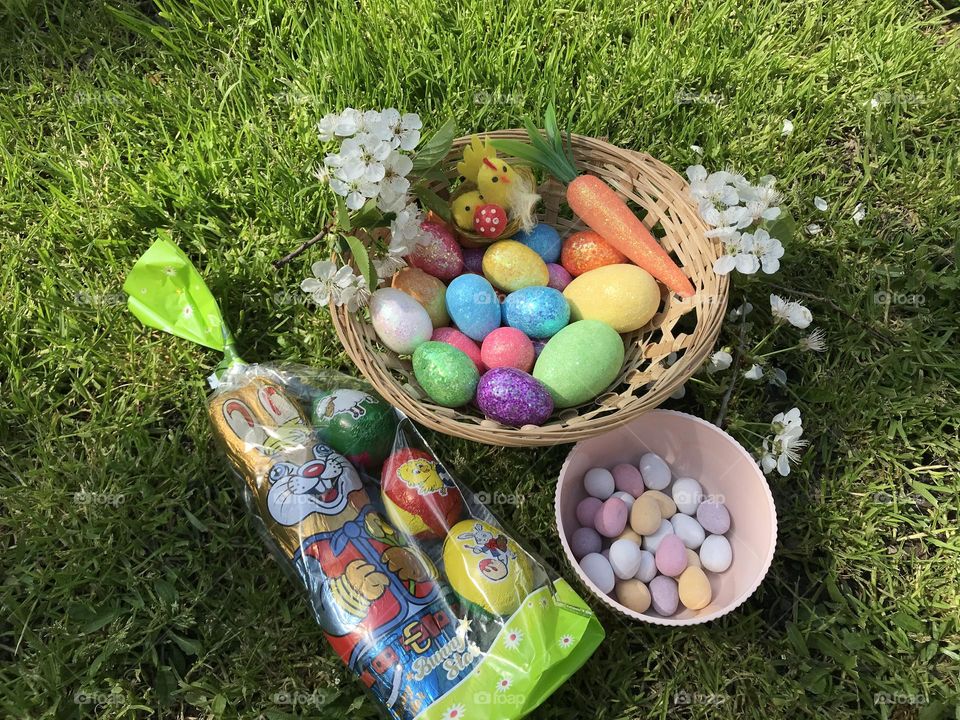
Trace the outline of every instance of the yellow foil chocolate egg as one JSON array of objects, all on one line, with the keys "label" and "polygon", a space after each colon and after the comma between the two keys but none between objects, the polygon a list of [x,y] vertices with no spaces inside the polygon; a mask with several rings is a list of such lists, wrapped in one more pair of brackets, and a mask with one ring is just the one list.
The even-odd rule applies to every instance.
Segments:
[{"label": "yellow foil chocolate egg", "polygon": [[444,542],[442,553],[445,572],[450,585],[463,599],[493,615],[508,615],[514,612],[533,589],[533,567],[529,557],[515,542],[500,529],[480,520],[470,519],[459,522],[451,528]]},{"label": "yellow foil chocolate egg", "polygon": [[660,301],[660,291],[656,281],[650,274],[638,266],[630,264],[618,264],[605,266],[591,270],[576,278],[564,289],[563,293],[571,308],[571,319],[576,320],[588,319],[605,322],[620,333],[630,332],[645,326],[657,311]]},{"label": "yellow foil chocolate egg", "polygon": [[483,256],[482,265],[483,273],[493,286],[508,293],[530,286],[546,286],[549,281],[549,272],[543,259],[532,249],[514,240],[504,240],[492,243]]}]

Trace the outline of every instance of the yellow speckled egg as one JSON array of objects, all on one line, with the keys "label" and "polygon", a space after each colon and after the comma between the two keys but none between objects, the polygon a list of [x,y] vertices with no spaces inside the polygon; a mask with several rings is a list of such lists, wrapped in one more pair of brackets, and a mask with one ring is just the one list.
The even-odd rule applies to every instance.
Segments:
[{"label": "yellow speckled egg", "polygon": [[412,267],[404,267],[394,275],[391,286],[409,295],[418,301],[426,310],[435,329],[449,325],[449,318],[446,308],[445,300],[446,286],[440,280],[418,268]]},{"label": "yellow speckled egg", "polygon": [[454,591],[469,603],[493,615],[508,615],[513,613],[533,589],[534,571],[529,557],[515,542],[501,530],[483,521],[469,518],[458,523],[450,529],[443,544],[442,555],[447,578]]},{"label": "yellow speckled egg", "polygon": [[660,301],[660,290],[655,279],[647,272],[638,266],[630,264],[616,264],[603,266],[589,271],[576,278],[564,289],[563,293],[571,308],[571,319],[576,320],[585,319],[603,321],[620,333],[630,332],[645,326],[657,311]]},{"label": "yellow speckled egg", "polygon": [[546,286],[549,281],[549,273],[545,262],[535,251],[519,242],[512,240],[504,240],[492,243],[483,256],[482,265],[483,273],[492,284],[499,289],[508,293],[530,286]]},{"label": "yellow speckled egg", "polygon": [[679,596],[682,603],[691,610],[698,610],[707,606],[712,598],[712,590],[708,579],[704,572],[698,567],[688,567],[681,575],[678,582]]}]

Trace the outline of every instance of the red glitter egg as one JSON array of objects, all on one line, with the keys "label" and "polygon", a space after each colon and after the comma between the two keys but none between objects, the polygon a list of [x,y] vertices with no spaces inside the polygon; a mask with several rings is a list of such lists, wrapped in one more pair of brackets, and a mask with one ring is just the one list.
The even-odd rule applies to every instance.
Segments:
[{"label": "red glitter egg", "polygon": [[452,232],[442,224],[426,221],[421,224],[422,234],[412,251],[407,257],[409,264],[443,281],[449,281],[461,274],[463,270],[463,260],[462,249],[456,241]]}]

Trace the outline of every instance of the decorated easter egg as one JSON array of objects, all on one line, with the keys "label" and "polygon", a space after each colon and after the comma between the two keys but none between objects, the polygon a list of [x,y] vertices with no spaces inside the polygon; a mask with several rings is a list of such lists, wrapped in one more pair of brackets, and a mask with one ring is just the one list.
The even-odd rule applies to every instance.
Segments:
[{"label": "decorated easter egg", "polygon": [[435,329],[430,339],[434,341],[446,343],[464,352],[471,360],[481,374],[486,371],[486,367],[483,363],[481,358],[480,349],[474,341],[455,328],[447,327],[441,327]]},{"label": "decorated easter egg", "polygon": [[419,302],[427,312],[434,328],[445,326],[449,323],[449,317],[447,313],[445,301],[446,287],[439,279],[415,267],[404,267],[392,277],[391,286],[409,295]]},{"label": "decorated easter egg", "polygon": [[421,223],[422,235],[407,258],[408,263],[444,281],[450,281],[463,271],[463,260],[461,248],[448,228],[440,223],[428,221]]},{"label": "decorated easter egg", "polygon": [[459,596],[469,603],[493,615],[508,615],[514,612],[533,589],[534,570],[529,557],[516,542],[500,529],[480,520],[470,519],[457,523],[448,533],[443,545],[442,556],[446,574],[450,585]]},{"label": "decorated easter egg", "polygon": [[642,552],[638,544],[629,539],[617,539],[610,547],[610,555],[609,559],[613,570],[616,576],[621,579],[633,578],[639,569],[642,557]]},{"label": "decorated easter egg", "polygon": [[507,223],[507,214],[503,207],[490,203],[481,205],[476,209],[473,221],[473,225],[475,232],[487,238],[493,239],[500,237],[504,233]]},{"label": "decorated easter egg", "polygon": [[624,491],[616,491],[612,496],[621,500],[625,505],[629,513],[635,500],[634,496]]},{"label": "decorated easter egg", "polygon": [[479,373],[473,362],[464,352],[444,342],[429,341],[420,345],[414,353],[412,362],[415,377],[423,389],[434,402],[445,407],[459,407],[471,401],[474,396],[479,378]]},{"label": "decorated easter egg", "polygon": [[633,264],[614,264],[588,271],[575,279],[564,289],[563,293],[571,308],[571,317],[575,320],[587,319],[603,321],[621,333],[634,331],[646,325],[657,311],[660,301],[660,291],[656,281],[648,272]]},{"label": "decorated easter egg", "polygon": [[569,305],[561,292],[552,288],[537,286],[531,286],[509,294],[503,302],[503,320],[506,325],[518,329],[532,339],[540,339],[552,337],[567,325],[570,317]]},{"label": "decorated easter egg", "polygon": [[688,608],[692,610],[698,610],[707,606],[712,598],[712,590],[708,579],[704,572],[698,567],[688,567],[680,576],[678,582],[678,592],[680,601]]},{"label": "decorated easter egg", "polygon": [[477,208],[484,203],[483,198],[479,191],[474,190],[462,193],[451,201],[451,214],[457,226],[462,229],[473,230],[474,216]]},{"label": "decorated easter egg", "polygon": [[585,575],[594,583],[601,592],[608,594],[614,589],[616,580],[612,567],[609,561],[603,554],[597,553],[592,553],[587,555],[580,560],[580,566]]},{"label": "decorated easter egg", "polygon": [[484,338],[481,348],[481,360],[488,368],[509,367],[516,368],[526,373],[532,369],[535,357],[533,345],[530,339],[520,330],[510,327],[502,327],[492,331]]},{"label": "decorated easter egg", "polygon": [[459,330],[475,341],[481,341],[493,330],[500,326],[501,316],[500,304],[492,286],[483,276],[472,274],[464,274],[451,281],[446,291],[446,304],[448,313]]},{"label": "decorated easter egg", "polygon": [[465,272],[480,275],[482,274],[482,261],[486,248],[463,248],[462,250]]},{"label": "decorated easter egg", "polygon": [[702,566],[705,570],[718,573],[726,571],[730,566],[732,562],[732,549],[728,540],[722,535],[717,535],[713,534],[706,537],[699,549],[699,555]]},{"label": "decorated easter egg", "polygon": [[618,600],[621,604],[637,613],[642,613],[649,609],[651,602],[651,596],[648,588],[646,584],[638,579],[630,579],[617,582],[615,592]]},{"label": "decorated easter egg", "polygon": [[397,422],[396,416],[391,406],[377,395],[360,390],[342,388],[328,391],[316,396],[312,404],[312,423],[317,433],[325,443],[346,457],[356,467],[375,474],[392,449]]},{"label": "decorated easter egg", "polygon": [[481,377],[476,390],[476,402],[481,411],[489,418],[505,425],[520,427],[526,425],[542,425],[553,412],[553,401],[548,391],[534,377],[519,369],[509,367],[491,368]]},{"label": "decorated easter egg", "polygon": [[563,243],[561,254],[561,263],[566,270],[574,276],[578,276],[599,267],[626,262],[626,256],[621,253],[609,244],[597,233],[591,230],[586,230],[574,234],[567,238]]},{"label": "decorated easter egg", "polygon": [[673,530],[672,526],[668,520],[662,519],[657,530],[650,534],[644,534],[642,545],[642,549],[646,550],[655,554],[662,540],[669,535],[673,535]]},{"label": "decorated easter egg", "polygon": [[647,550],[641,550],[641,556],[639,566],[635,578],[645,583],[649,583],[657,574],[654,554]]},{"label": "decorated easter egg", "polygon": [[484,274],[494,286],[509,293],[531,286],[546,286],[549,278],[546,265],[537,253],[521,243],[511,240],[501,240],[489,246],[484,255],[482,265]]},{"label": "decorated easter egg", "polygon": [[704,530],[698,521],[694,518],[688,515],[681,513],[677,513],[670,520],[674,533],[684,544],[688,549],[695,549],[699,548],[705,538],[705,534]]},{"label": "decorated easter egg", "polygon": [[652,604],[653,609],[659,614],[666,617],[673,615],[677,610],[679,602],[679,595],[677,583],[673,578],[664,575],[660,575],[651,580],[648,586],[650,591]]},{"label": "decorated easter egg", "polygon": [[624,348],[622,338],[607,324],[592,320],[582,320],[568,325],[552,337],[536,361],[533,375],[545,385],[553,397],[556,408],[563,408],[575,406],[589,401],[608,388],[619,374],[624,358]]},{"label": "decorated easter egg", "polygon": [[561,255],[562,242],[558,232],[551,226],[545,223],[539,223],[528,232],[520,230],[514,235],[514,239],[528,247],[539,255],[545,263],[557,263]]},{"label": "decorated easter egg", "polygon": [[654,500],[659,506],[662,518],[667,519],[672,518],[677,511],[677,507],[674,501],[664,493],[658,490],[648,490],[645,491],[644,496]]},{"label": "decorated easter egg", "polygon": [[670,482],[672,476],[672,472],[669,466],[658,454],[652,453],[645,453],[641,458],[639,464],[639,468],[644,480],[646,487],[652,490],[662,491]]},{"label": "decorated easter egg", "polygon": [[561,292],[572,282],[573,278],[569,272],[559,264],[553,263],[547,263],[548,275],[548,287],[555,289]]},{"label": "decorated easter egg", "polygon": [[445,536],[450,528],[459,520],[463,505],[462,498],[458,488],[429,452],[414,448],[403,448],[390,455],[384,463],[381,475],[382,498],[387,515],[395,528],[420,539],[437,539]]},{"label": "decorated easter egg", "polygon": [[408,294],[393,288],[381,288],[372,294],[369,304],[372,325],[382,343],[397,354],[411,354],[421,344],[430,338],[433,328],[429,315],[424,307]]},{"label": "decorated easter egg", "polygon": [[613,468],[611,472],[615,482],[615,486],[617,490],[627,492],[635,498],[639,497],[645,490],[641,474],[637,467],[627,463],[620,463]]}]

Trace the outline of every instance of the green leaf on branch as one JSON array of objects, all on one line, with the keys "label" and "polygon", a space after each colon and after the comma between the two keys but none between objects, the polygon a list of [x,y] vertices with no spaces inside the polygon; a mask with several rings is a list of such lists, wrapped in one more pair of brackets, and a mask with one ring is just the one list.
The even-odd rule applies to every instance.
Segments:
[{"label": "green leaf on branch", "polygon": [[351,221],[354,228],[368,228],[378,226],[382,217],[382,213],[377,206],[375,200],[372,199],[367,201],[363,207],[352,217]]},{"label": "green leaf on branch", "polygon": [[344,232],[348,232],[352,229],[351,225],[351,221],[348,207],[347,209],[345,198],[336,193],[335,197],[336,203],[336,227]]},{"label": "green leaf on branch", "polygon": [[775,221],[766,221],[762,224],[772,238],[779,240],[784,243],[794,238],[797,232],[798,226],[796,222],[788,211],[781,210],[780,216]]},{"label": "green leaf on branch", "polygon": [[377,273],[366,247],[360,239],[349,234],[345,239],[357,267],[366,280],[368,287],[371,291],[377,287]]},{"label": "green leaf on branch", "polygon": [[421,147],[416,153],[413,159],[413,171],[418,174],[422,174],[438,165],[449,152],[456,132],[456,126],[453,118],[449,118]]},{"label": "green leaf on branch", "polygon": [[419,184],[413,187],[413,191],[422,204],[449,223],[450,220],[450,211],[449,204],[438,195],[426,186]]}]

